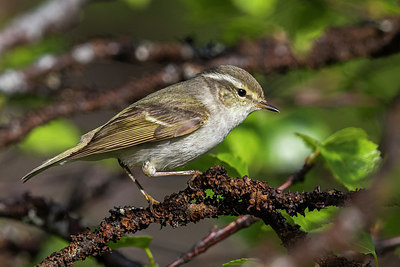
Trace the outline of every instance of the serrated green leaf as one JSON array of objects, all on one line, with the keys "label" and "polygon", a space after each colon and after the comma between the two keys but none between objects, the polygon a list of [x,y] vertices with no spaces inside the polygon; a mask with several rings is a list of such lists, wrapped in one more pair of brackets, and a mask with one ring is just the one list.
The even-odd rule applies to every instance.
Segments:
[{"label": "serrated green leaf", "polygon": [[294,215],[293,217],[289,215],[286,211],[287,210],[279,210],[279,211],[285,218],[288,223],[292,225],[295,225],[295,223],[293,219]]},{"label": "serrated green leaf", "polygon": [[111,242],[107,243],[108,246],[112,249],[122,248],[125,247],[136,247],[144,249],[150,248],[149,247],[153,238],[150,236],[125,236],[116,242],[117,243]]},{"label": "serrated green leaf", "polygon": [[377,256],[375,251],[375,247],[373,243],[372,238],[370,234],[364,231],[360,233],[357,238],[352,244],[353,248],[357,251],[364,254],[372,254],[374,257],[376,261],[377,266],[379,266]]},{"label": "serrated green leaf", "polygon": [[322,231],[328,227],[330,226],[330,224],[331,220],[339,209],[340,208],[334,207],[333,206],[325,209],[321,209],[320,211],[316,210],[310,211],[307,208],[305,212],[305,217],[299,214],[296,216],[291,217],[294,223],[300,225],[302,230],[309,233]]},{"label": "serrated green leaf", "polygon": [[355,139],[367,138],[367,135],[364,130],[363,130],[359,128],[350,127],[338,131],[333,134],[326,139],[323,143],[324,147],[325,146],[336,143],[345,142],[346,142],[350,139]]},{"label": "serrated green leaf", "polygon": [[368,181],[366,177],[378,167],[380,160],[380,153],[376,144],[368,140],[366,134],[362,129],[354,128],[347,128],[337,132],[326,139],[324,143],[319,146],[320,152],[325,160],[327,166],[331,171],[336,179],[344,185],[350,190],[365,187]]},{"label": "serrated green leaf", "polygon": [[240,259],[232,260],[232,261],[225,263],[222,265],[223,267],[235,265],[256,265],[257,263],[257,259],[251,258],[242,258]]},{"label": "serrated green leaf", "polygon": [[316,150],[318,147],[318,141],[315,139],[307,135],[300,133],[296,132],[298,133],[294,133],[299,137],[300,137],[306,146],[313,150]]},{"label": "serrated green leaf", "polygon": [[46,155],[54,154],[67,149],[75,145],[79,140],[81,135],[75,125],[66,120],[57,120],[49,123],[45,125],[35,128],[19,146],[23,150],[26,152],[39,154]]}]

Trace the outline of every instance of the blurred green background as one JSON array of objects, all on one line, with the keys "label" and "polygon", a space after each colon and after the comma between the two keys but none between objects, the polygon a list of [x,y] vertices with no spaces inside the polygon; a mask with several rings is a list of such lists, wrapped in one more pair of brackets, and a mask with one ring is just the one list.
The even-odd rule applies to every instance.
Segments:
[{"label": "blurred green background", "polygon": [[[199,1],[179,0],[168,1],[156,0],[122,0],[118,1],[93,1],[86,5],[76,26],[66,32],[53,34],[31,45],[20,46],[4,54],[0,61],[0,71],[24,68],[46,53],[61,54],[77,44],[99,37],[117,38],[124,35],[136,41],[149,40],[156,42],[179,42],[190,37],[199,48],[213,42],[229,47],[243,40],[253,40],[266,36],[287,39],[296,55],[300,57],[307,54],[315,40],[331,27],[363,23],[391,16],[398,16],[400,12],[399,2],[392,0],[315,0],[311,1],[293,0],[282,1],[274,0],[203,0]],[[315,70],[299,69],[284,73],[273,73],[267,76],[257,73],[253,73],[264,89],[267,99],[281,110],[280,114],[257,112],[249,116],[244,123],[231,132],[224,142],[212,151],[213,155],[231,156],[227,162],[233,162],[232,176],[246,173],[252,178],[265,180],[273,186],[280,186],[288,175],[301,168],[307,156],[313,152],[295,133],[301,133],[322,141],[337,131],[349,127],[361,128],[367,133],[368,139],[377,144],[383,144],[385,117],[400,89],[400,55],[373,59],[363,58]],[[21,143],[4,149],[0,155],[0,198],[11,198],[28,191],[66,205],[72,205],[73,211],[83,217],[83,222],[89,226],[96,225],[107,213],[108,209],[118,205],[145,205],[135,188],[123,174],[114,161],[74,163],[44,173],[27,184],[20,184],[20,177],[42,161],[76,144],[81,135],[103,123],[119,110],[113,109],[61,118],[34,130]],[[159,62],[134,64],[109,60],[100,60],[80,69],[68,69],[61,74],[64,87],[72,88],[76,85],[94,91],[112,89],[143,73],[149,74],[163,65]],[[195,259],[188,266],[199,266],[212,262],[215,266],[240,257],[266,257],[265,250],[270,249],[272,254],[285,251],[274,233],[267,227],[257,224],[209,250],[206,254]],[[155,226],[144,232],[154,238],[151,248],[156,262],[163,266],[191,247],[197,240],[206,235],[213,224],[223,225],[233,218],[223,218],[176,229],[159,229]],[[0,235],[3,240],[9,238],[10,229],[20,232],[25,231],[35,245],[30,254],[15,253],[7,262],[11,265],[27,266],[66,244],[54,237],[49,237],[43,232],[6,220],[0,220]],[[38,94],[18,94],[0,95],[0,122],[5,125],[27,112],[61,99],[64,95],[44,89]],[[306,181],[293,186],[290,190],[309,191],[320,185],[322,189],[346,189],[320,161],[308,175]],[[150,179],[140,177],[144,187],[159,199],[186,186],[186,177]],[[5,28],[14,17],[37,6],[43,1],[0,1],[0,25]],[[398,235],[398,207],[392,201],[378,221],[379,236],[386,237]],[[71,196],[79,186],[94,186],[108,179],[115,179],[111,187],[103,188],[103,194],[73,207]],[[221,157],[209,155],[192,164],[203,171],[221,161]],[[145,253],[139,249],[123,249],[122,252],[139,261],[146,262]],[[11,255],[0,251],[0,259]],[[391,172],[393,178],[399,172]]]}]

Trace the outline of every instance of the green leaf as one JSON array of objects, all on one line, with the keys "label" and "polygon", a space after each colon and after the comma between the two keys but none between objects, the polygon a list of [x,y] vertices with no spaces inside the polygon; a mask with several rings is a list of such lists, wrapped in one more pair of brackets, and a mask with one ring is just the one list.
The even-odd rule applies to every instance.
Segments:
[{"label": "green leaf", "polygon": [[217,158],[222,162],[226,164],[235,169],[235,171],[240,175],[238,176],[243,176],[248,175],[248,166],[245,161],[241,158],[232,154],[228,153],[219,153],[218,155],[217,153]]},{"label": "green leaf", "polygon": [[60,250],[68,245],[68,242],[61,238],[61,237],[53,235],[49,235],[47,239],[41,244],[39,252],[37,253],[35,258],[33,261],[33,265],[37,264],[43,260],[46,257],[55,251],[56,251]]},{"label": "green leaf", "polygon": [[248,122],[255,116],[251,116],[242,128],[242,125],[233,130],[226,138],[222,144],[218,148],[218,153],[223,153],[228,152],[234,155],[239,155],[241,159],[248,164],[251,164],[258,157],[257,152],[262,145],[261,137],[259,133],[254,129],[252,127]]},{"label": "green leaf", "polygon": [[150,236],[125,236],[116,242],[117,243],[111,242],[107,243],[108,246],[112,249],[122,248],[125,247],[136,247],[144,249],[150,248],[149,247],[153,238]]},{"label": "green leaf", "polygon": [[222,265],[223,267],[235,265],[257,265],[258,262],[257,259],[251,258],[242,258],[240,259],[232,260],[232,261],[225,263]]},{"label": "green leaf", "polygon": [[368,180],[365,178],[378,167],[380,160],[380,153],[376,144],[368,140],[366,134],[362,129],[354,128],[347,128],[337,132],[326,139],[325,141],[319,148],[321,154],[325,160],[327,166],[332,172],[335,178],[350,190],[365,187]]},{"label": "green leaf", "polygon": [[152,254],[149,248],[150,245],[153,238],[150,236],[124,236],[119,240],[115,243],[116,242],[108,242],[107,245],[112,249],[114,249],[126,247],[135,247],[143,249],[148,257],[149,261],[149,263],[151,267],[156,266],[153,255]]},{"label": "green leaf", "polygon": [[309,211],[307,208],[304,216],[300,215],[295,216],[291,217],[294,223],[300,225],[302,230],[306,232],[319,232],[327,228],[330,224],[331,220],[335,215],[339,208],[335,207],[332,206],[325,209]]},{"label": "green leaf", "polygon": [[250,15],[255,16],[265,17],[267,14],[271,14],[274,10],[274,8],[276,0],[271,0],[267,1],[263,0],[249,0],[245,1],[237,0],[232,0],[232,2],[237,8],[246,13]]},{"label": "green leaf", "polygon": [[364,254],[372,254],[374,257],[376,261],[376,266],[380,266],[379,265],[377,257],[371,235],[368,233],[364,231],[360,233],[357,238],[352,244],[353,248],[357,251]]},{"label": "green leaf", "polygon": [[148,6],[150,2],[150,0],[124,0],[125,3],[129,5],[132,9],[142,9]]},{"label": "green leaf", "polygon": [[304,144],[312,150],[316,150],[318,147],[318,141],[315,139],[307,135],[300,133],[294,133],[303,140]]},{"label": "green leaf", "polygon": [[71,123],[66,120],[57,120],[49,123],[45,125],[35,128],[19,146],[23,151],[31,153],[35,153],[45,155],[54,154],[67,149],[75,145],[79,141],[80,137],[80,133],[74,124]]}]

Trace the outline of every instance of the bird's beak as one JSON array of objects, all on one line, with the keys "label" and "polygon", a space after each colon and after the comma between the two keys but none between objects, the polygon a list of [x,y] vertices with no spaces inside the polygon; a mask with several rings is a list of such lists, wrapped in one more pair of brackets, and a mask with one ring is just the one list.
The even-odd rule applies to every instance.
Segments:
[{"label": "bird's beak", "polygon": [[270,110],[271,111],[277,112],[279,113],[280,112],[279,109],[271,105],[267,104],[268,103],[264,100],[265,101],[261,101],[256,104],[257,106],[258,107],[262,109]]}]

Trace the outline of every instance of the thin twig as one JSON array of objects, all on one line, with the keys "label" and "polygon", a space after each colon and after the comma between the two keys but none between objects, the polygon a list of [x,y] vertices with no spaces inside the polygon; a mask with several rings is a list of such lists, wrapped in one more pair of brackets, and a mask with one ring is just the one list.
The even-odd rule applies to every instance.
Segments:
[{"label": "thin twig", "polygon": [[176,267],[188,262],[196,256],[204,252],[214,245],[218,243],[242,229],[247,228],[255,222],[259,220],[253,216],[249,215],[245,215],[238,218],[234,221],[230,223],[223,228],[216,231],[212,231],[205,237],[194,245],[191,249],[172,263],[167,266],[171,267]]},{"label": "thin twig", "polygon": [[295,184],[299,182],[303,182],[305,178],[305,175],[314,167],[315,161],[315,160],[319,154],[319,153],[318,149],[316,151],[307,157],[304,164],[300,170],[290,175],[282,185],[277,188],[280,190],[285,190]]}]

